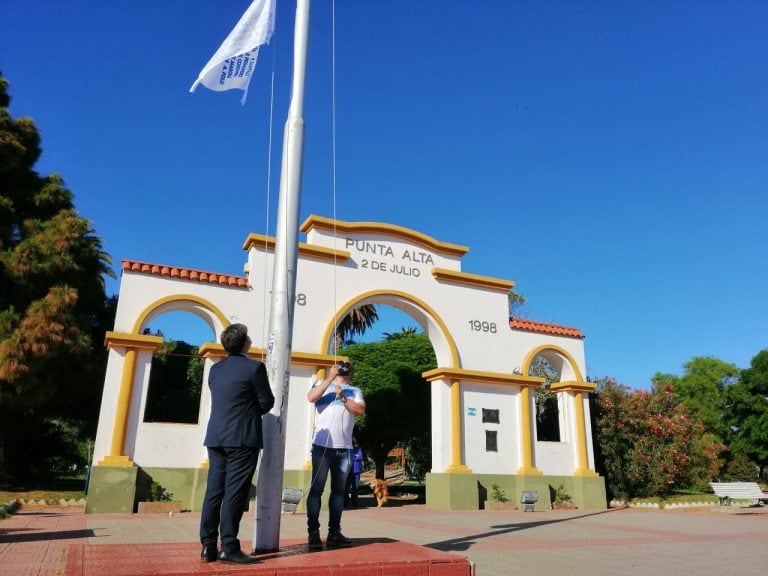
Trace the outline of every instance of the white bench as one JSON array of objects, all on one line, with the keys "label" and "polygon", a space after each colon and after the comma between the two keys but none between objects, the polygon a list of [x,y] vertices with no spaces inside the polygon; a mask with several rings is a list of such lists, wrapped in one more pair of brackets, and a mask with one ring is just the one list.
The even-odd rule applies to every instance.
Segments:
[{"label": "white bench", "polygon": [[755,500],[759,503],[762,501],[768,501],[768,495],[762,491],[756,482],[710,482],[711,487],[720,500],[720,505],[730,505],[732,500]]}]

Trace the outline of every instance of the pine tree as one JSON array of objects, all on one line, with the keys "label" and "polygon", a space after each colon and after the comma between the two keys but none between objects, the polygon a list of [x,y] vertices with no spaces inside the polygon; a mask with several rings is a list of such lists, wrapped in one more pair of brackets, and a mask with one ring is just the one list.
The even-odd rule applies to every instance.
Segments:
[{"label": "pine tree", "polygon": [[[104,323],[109,321],[109,309],[115,305],[105,296],[104,275],[115,276],[110,267],[111,262],[89,221],[79,216],[74,208],[72,193],[57,174],[42,176],[33,169],[41,154],[41,139],[34,122],[28,118],[12,119],[9,110],[8,81],[0,75],[0,455],[0,475],[32,473],[29,433],[46,422],[76,420],[92,424],[96,421],[104,368],[103,335]],[[12,461],[20,464],[13,471],[7,467]]]}]

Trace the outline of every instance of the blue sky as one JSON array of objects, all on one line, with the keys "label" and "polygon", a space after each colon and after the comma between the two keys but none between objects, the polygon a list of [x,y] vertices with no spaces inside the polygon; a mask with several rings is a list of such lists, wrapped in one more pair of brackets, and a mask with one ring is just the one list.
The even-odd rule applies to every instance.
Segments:
[{"label": "blue sky", "polygon": [[[646,387],[656,371],[677,373],[691,357],[711,355],[744,367],[768,342],[768,3],[761,1],[644,1],[630,2],[398,0],[336,2],[335,197],[333,152],[332,3],[314,0],[311,20],[302,219],[316,213],[345,220],[391,222],[470,249],[462,262],[466,272],[514,280],[530,301],[525,313],[530,319],[578,327],[586,334],[587,373],[597,377],[609,375],[633,387]],[[44,153],[37,170],[60,173],[75,195],[76,209],[93,223],[116,267],[125,258],[240,274],[246,258],[241,245],[250,232],[274,234],[280,149],[288,101],[294,1],[278,0],[277,31],[270,46],[262,50],[246,106],[239,105],[240,91],[187,93],[191,83],[249,4],[248,0],[37,0],[4,0],[0,4],[0,69],[10,82],[12,116],[32,116],[41,132]],[[275,73],[272,183],[267,195],[271,75]],[[396,331],[407,319],[393,318],[378,331]],[[119,281],[108,280],[108,293],[117,293]]]}]

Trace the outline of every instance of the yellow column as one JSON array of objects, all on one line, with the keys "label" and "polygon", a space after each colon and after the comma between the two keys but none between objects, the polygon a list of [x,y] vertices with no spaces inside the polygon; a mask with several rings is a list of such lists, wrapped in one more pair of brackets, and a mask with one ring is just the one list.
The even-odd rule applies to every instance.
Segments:
[{"label": "yellow column", "polygon": [[578,453],[579,466],[574,473],[575,476],[597,476],[597,474],[589,468],[587,447],[587,443],[585,419],[585,415],[583,405],[583,391],[575,391],[574,396],[576,425],[577,431]]},{"label": "yellow column", "polygon": [[121,381],[114,423],[110,454],[97,464],[101,466],[132,467],[134,463],[123,453],[129,412],[131,402],[133,385],[136,368],[136,363],[138,351],[134,348],[126,348]]},{"label": "yellow column", "polygon": [[522,386],[520,400],[521,404],[520,417],[521,422],[522,464],[517,473],[521,475],[540,475],[543,473],[533,466],[533,440],[531,432],[532,424],[530,405],[531,401],[529,386]]},{"label": "yellow column", "polygon": [[129,333],[106,332],[105,343],[108,348],[125,348],[120,388],[118,395],[110,452],[96,465],[100,466],[133,467],[133,463],[124,453],[126,436],[138,355],[139,350],[157,351],[163,341],[162,337],[141,335]]},{"label": "yellow column", "polygon": [[[311,450],[317,412],[313,406],[310,411],[309,434],[309,445]],[[316,366],[316,373],[315,377],[316,381],[323,381],[326,377],[326,366]],[[312,462],[310,457],[303,465],[303,470],[310,471],[312,470]]]},{"label": "yellow column", "polygon": [[463,462],[461,414],[461,395],[460,380],[454,379],[451,383],[451,464],[447,467],[446,472],[453,473],[470,473],[471,471]]},{"label": "yellow column", "polygon": [[589,393],[595,389],[596,384],[590,382],[586,382],[580,380],[561,382],[552,384],[551,391],[559,393],[572,393],[573,409],[573,414],[575,421],[575,432],[576,436],[575,440],[577,451],[578,466],[574,472],[574,476],[599,476],[593,471],[589,469],[588,450],[586,427],[586,417],[583,404],[584,402],[584,392]]}]

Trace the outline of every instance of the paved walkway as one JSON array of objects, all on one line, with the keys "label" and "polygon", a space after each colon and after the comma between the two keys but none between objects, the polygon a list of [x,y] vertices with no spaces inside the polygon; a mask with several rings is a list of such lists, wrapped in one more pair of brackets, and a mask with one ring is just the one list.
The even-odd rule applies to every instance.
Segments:
[{"label": "paved walkway", "polygon": [[[381,508],[366,508],[344,511],[343,531],[361,544],[350,551],[365,558],[371,543],[398,541],[465,557],[475,566],[477,576],[507,576],[511,574],[533,574],[545,576],[644,575],[664,574],[706,576],[710,575],[765,576],[768,565],[768,507],[696,509],[662,511],[627,509],[603,511],[580,510],[523,512],[515,511],[442,511],[429,509],[419,503]],[[199,564],[197,540],[199,514],[153,515],[84,514],[80,508],[27,508],[0,522],[0,575],[5,576],[49,576],[87,573],[72,566],[73,550],[104,550],[104,574],[113,574],[108,560],[141,550],[141,545],[152,544],[161,561],[173,554],[190,555],[190,573],[226,574],[223,564]],[[303,555],[306,517],[302,514],[285,514],[281,521],[281,545]],[[244,550],[249,550],[253,527],[253,514],[246,514],[241,529]],[[324,551],[311,556],[309,563],[317,565],[337,551]]]}]

